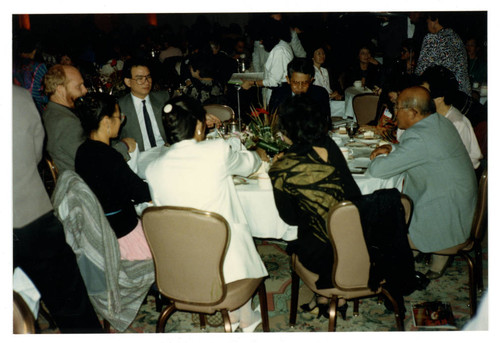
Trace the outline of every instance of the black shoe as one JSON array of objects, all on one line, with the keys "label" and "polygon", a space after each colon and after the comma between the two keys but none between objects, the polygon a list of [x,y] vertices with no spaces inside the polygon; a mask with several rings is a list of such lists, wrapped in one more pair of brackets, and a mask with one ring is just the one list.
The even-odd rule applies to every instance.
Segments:
[{"label": "black shoe", "polygon": [[430,283],[430,279],[425,275],[422,273],[417,271],[415,274],[415,289],[418,290],[425,290],[429,283]]},{"label": "black shoe", "polygon": [[[320,304],[316,305],[319,307],[319,312],[317,318],[319,318],[322,316],[326,318],[327,319],[329,319],[329,304]],[[348,306],[348,305],[346,302],[345,304],[339,307],[337,307],[337,312],[340,313],[341,316],[343,320],[346,320],[346,314]]]},{"label": "black shoe", "polygon": [[317,303],[311,308],[309,303],[304,303],[306,304],[303,304],[299,307],[303,310],[301,311],[308,312],[312,312],[317,306],[318,308],[318,304]]}]

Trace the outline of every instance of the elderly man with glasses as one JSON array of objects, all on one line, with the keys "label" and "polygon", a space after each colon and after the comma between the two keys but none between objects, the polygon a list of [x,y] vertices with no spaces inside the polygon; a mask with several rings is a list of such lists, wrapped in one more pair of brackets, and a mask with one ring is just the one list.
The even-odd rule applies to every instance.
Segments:
[{"label": "elderly man with glasses", "polygon": [[[400,144],[380,146],[372,152],[368,172],[372,177],[387,178],[403,173],[405,177],[402,193],[406,194],[414,201],[414,210],[409,229],[410,246],[424,253],[430,253],[452,247],[462,243],[469,237],[477,198],[477,183],[472,163],[459,135],[451,121],[436,112],[435,106],[430,94],[425,88],[417,86],[405,89],[399,96],[395,108],[397,127],[406,131],[401,135]],[[426,275],[429,279],[436,279],[443,275],[448,261],[447,256],[441,257],[434,254],[432,263]]]},{"label": "elderly man with glasses", "polygon": [[284,83],[278,88],[273,91],[269,104],[269,108],[271,112],[279,111],[279,106],[294,95],[303,94],[308,94],[315,102],[319,104],[319,108],[324,115],[325,119],[330,127],[331,120],[329,100],[329,96],[327,91],[323,87],[319,86],[313,85],[315,71],[312,60],[307,58],[295,58],[287,65],[287,83]]}]

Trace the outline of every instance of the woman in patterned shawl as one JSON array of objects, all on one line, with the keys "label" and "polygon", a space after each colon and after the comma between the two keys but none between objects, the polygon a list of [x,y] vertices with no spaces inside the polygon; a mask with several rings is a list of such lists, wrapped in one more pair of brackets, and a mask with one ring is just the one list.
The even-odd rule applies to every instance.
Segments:
[{"label": "woman in patterned shawl", "polygon": [[416,75],[421,75],[428,67],[438,65],[444,66],[452,71],[459,84],[459,90],[471,96],[471,87],[468,72],[468,68],[467,53],[462,40],[457,33],[447,26],[448,15],[444,13],[435,12],[429,14],[427,18],[427,24],[429,33],[424,38],[416,70]]},{"label": "woman in patterned shawl", "polygon": [[[288,244],[287,251],[290,254],[294,253],[298,255],[302,264],[311,271],[320,275],[315,285],[320,289],[333,287],[331,277],[333,262],[333,250],[327,234],[326,220],[329,209],[340,201],[354,199],[362,195],[350,172],[346,162],[340,150],[333,140],[328,136],[328,126],[317,106],[307,95],[297,95],[285,102],[280,109],[280,125],[285,134],[294,143],[281,159],[274,163],[269,172],[272,181],[276,205],[281,218],[290,225],[298,225],[298,238]],[[301,306],[304,310],[309,311],[315,308],[320,299],[313,299],[312,303]],[[326,313],[328,319],[326,308],[322,312],[320,306],[320,315]]]}]

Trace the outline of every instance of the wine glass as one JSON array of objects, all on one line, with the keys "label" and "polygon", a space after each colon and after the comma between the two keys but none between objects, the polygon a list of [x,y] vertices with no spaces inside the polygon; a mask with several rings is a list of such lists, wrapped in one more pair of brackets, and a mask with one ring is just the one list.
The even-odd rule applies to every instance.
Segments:
[{"label": "wine glass", "polygon": [[354,137],[357,131],[358,131],[359,125],[355,122],[351,122],[346,125],[346,130],[348,134],[349,138],[349,142],[354,142]]}]

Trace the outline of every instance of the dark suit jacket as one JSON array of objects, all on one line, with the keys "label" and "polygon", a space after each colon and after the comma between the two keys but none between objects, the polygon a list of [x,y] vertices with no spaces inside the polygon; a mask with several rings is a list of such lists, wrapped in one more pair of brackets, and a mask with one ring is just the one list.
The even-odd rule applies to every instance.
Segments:
[{"label": "dark suit jacket", "polygon": [[[328,93],[325,88],[318,86],[314,85],[310,85],[307,94],[316,102],[321,105],[321,110],[325,115],[329,123],[331,122],[331,115],[330,110],[329,97]],[[285,102],[288,99],[292,97],[292,91],[290,85],[287,83],[282,83],[281,87],[274,88],[271,95],[269,106],[270,114],[277,110],[279,115],[279,106]]]},{"label": "dark suit jacket", "polygon": [[[138,145],[139,151],[144,151],[144,145],[142,133],[141,134],[137,113],[134,106],[131,94],[129,93],[118,100],[121,111],[127,118],[123,127],[121,128],[120,139],[127,137],[135,139]],[[149,94],[155,117],[161,136],[166,143],[166,136],[162,121],[162,111],[163,107],[170,97],[167,92],[153,92]]]}]

